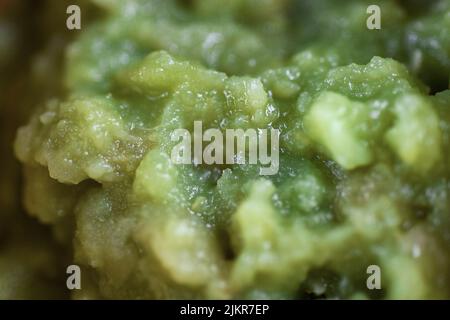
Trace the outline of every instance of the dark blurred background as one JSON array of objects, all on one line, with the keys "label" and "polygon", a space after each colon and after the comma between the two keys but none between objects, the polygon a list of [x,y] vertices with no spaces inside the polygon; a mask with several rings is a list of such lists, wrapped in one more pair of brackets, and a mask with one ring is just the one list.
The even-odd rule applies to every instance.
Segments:
[{"label": "dark blurred background", "polygon": [[29,299],[68,298],[68,292],[65,287],[65,274],[64,257],[70,257],[71,253],[62,251],[51,239],[51,231],[24,213],[21,202],[21,176],[20,167],[14,156],[13,144],[17,128],[25,123],[33,109],[43,101],[61,93],[60,78],[63,68],[62,63],[65,46],[78,31],[69,32],[66,27],[66,7],[74,1],[18,0],[0,0],[0,171],[0,299]]}]

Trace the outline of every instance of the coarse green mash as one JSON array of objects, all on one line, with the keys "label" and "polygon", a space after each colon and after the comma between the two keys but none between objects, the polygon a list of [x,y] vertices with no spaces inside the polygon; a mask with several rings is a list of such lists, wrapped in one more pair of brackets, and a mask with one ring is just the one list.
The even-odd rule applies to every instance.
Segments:
[{"label": "coarse green mash", "polygon": [[[450,1],[327,0],[92,0],[99,16],[83,25],[76,38],[67,46],[62,76],[63,92],[39,104],[27,124],[18,130],[14,150],[23,167],[24,182],[23,201],[28,213],[52,229],[53,240],[70,256],[67,262],[81,267],[82,289],[71,291],[72,298],[158,298],[258,298],[279,299],[308,298],[359,298],[410,299],[450,298]],[[172,130],[192,127],[195,120],[210,128],[276,128],[280,130],[280,170],[275,176],[260,176],[256,165],[174,165],[170,160]],[[368,5],[381,6],[382,30],[368,30],[366,24]],[[368,290],[366,285],[368,265],[380,265],[382,290]],[[45,259],[40,268],[52,268],[52,259]],[[80,2],[81,12],[88,1]]]}]

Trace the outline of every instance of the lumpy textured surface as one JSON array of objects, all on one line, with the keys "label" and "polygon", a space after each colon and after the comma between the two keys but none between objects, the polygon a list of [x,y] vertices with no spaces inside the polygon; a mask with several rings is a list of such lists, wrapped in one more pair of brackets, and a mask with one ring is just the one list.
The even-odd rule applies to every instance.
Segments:
[{"label": "lumpy textured surface", "polygon": [[[28,123],[18,130],[14,148],[23,168],[24,184],[23,202],[28,213],[52,229],[52,239],[72,257],[67,260],[82,267],[82,289],[72,292],[72,298],[287,298],[364,298],[411,299],[450,298],[450,1],[376,1],[382,10],[382,30],[367,30],[367,7],[374,1],[226,0],[132,0],[128,1],[94,0],[91,4],[99,13],[65,49],[64,70],[58,79],[64,90],[38,105]],[[202,121],[205,128],[275,128],[280,130],[280,171],[274,176],[260,176],[257,165],[174,165],[169,158],[174,144],[169,134],[178,127],[193,131],[193,121]],[[382,290],[367,290],[367,266],[379,265],[382,276]],[[0,258],[0,271],[11,261]],[[43,256],[42,268],[53,262]]]}]

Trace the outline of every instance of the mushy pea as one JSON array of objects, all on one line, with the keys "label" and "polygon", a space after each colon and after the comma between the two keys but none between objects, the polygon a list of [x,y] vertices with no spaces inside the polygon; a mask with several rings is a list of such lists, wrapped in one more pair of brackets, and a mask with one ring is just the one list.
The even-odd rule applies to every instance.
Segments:
[{"label": "mushy pea", "polygon": [[[72,291],[72,298],[245,298],[346,298],[423,299],[450,297],[450,1],[326,0],[129,0],[92,0],[102,14],[91,23],[85,23],[77,38],[67,46],[62,80],[66,92],[38,106],[27,124],[19,129],[15,143],[16,154],[23,165],[25,183],[23,199],[28,213],[53,229],[54,239],[73,254],[72,263],[81,267],[81,290]],[[209,128],[274,128],[280,130],[279,173],[261,177],[257,165],[174,165],[169,156],[175,143],[169,138],[172,131],[181,127],[192,131],[194,120]],[[382,30],[367,30],[367,7],[375,3],[381,7]],[[382,290],[369,290],[366,285],[369,265],[380,266]]]}]

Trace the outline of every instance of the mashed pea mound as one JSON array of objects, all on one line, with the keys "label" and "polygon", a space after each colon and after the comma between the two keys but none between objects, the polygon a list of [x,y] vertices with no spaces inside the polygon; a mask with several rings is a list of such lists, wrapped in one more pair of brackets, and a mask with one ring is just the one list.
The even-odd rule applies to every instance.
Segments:
[{"label": "mashed pea mound", "polygon": [[[64,92],[38,105],[28,123],[19,129],[15,143],[16,155],[23,165],[24,185],[23,201],[28,214],[51,227],[54,239],[81,269],[81,289],[72,291],[72,298],[152,298],[261,299],[328,298],[414,299],[450,298],[450,0],[431,1],[219,0],[92,0],[100,14],[91,22],[86,22],[66,50],[62,79]],[[280,129],[279,173],[269,176],[259,176],[259,167],[251,164],[178,165],[171,162],[171,132],[182,127],[192,132],[194,121],[202,121],[204,128]],[[370,30],[366,27],[367,7],[375,3],[381,8],[381,30]],[[369,290],[366,284],[369,265],[381,267],[381,290]]]}]

